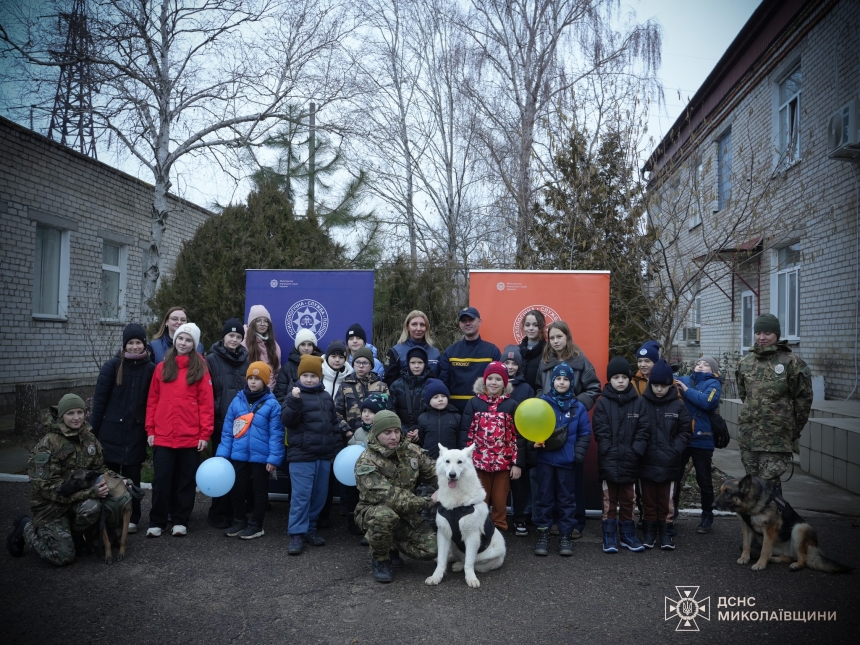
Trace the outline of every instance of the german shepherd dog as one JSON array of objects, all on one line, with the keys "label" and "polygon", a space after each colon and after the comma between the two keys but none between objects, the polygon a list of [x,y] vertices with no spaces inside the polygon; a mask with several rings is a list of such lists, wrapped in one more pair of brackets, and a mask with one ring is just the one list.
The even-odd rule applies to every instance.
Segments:
[{"label": "german shepherd dog", "polygon": [[116,558],[117,563],[123,561],[125,555],[130,517],[132,510],[132,496],[141,496],[140,490],[131,483],[128,487],[122,479],[103,474],[94,470],[79,469],[72,472],[69,477],[60,487],[58,491],[61,495],[68,496],[76,492],[90,488],[95,485],[103,478],[109,488],[108,497],[112,499],[120,499],[125,495],[128,500],[121,508],[122,521],[121,530],[117,528],[113,537],[109,534],[106,522],[106,510],[103,503],[102,507],[99,528],[100,538],[104,548],[104,560],[106,564],[112,564],[114,559],[112,552],[112,537],[119,541],[119,551]]},{"label": "german shepherd dog", "polygon": [[748,475],[741,479],[733,478],[725,481],[715,502],[718,509],[735,512],[741,519],[743,545],[741,557],[736,562],[744,566],[750,562],[751,543],[754,536],[761,545],[761,551],[757,562],[750,567],[754,571],[764,570],[768,562],[779,563],[790,563],[790,570],[796,571],[807,567],[829,573],[849,572],[851,568],[827,557],[819,550],[817,536],[813,528],[786,502],[776,495],[770,483],[760,477]]}]

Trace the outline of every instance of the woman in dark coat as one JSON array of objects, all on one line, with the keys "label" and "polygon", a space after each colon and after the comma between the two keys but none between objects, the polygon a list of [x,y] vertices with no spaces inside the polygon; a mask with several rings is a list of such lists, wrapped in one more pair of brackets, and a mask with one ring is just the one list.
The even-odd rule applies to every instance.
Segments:
[{"label": "woman in dark coat", "polygon": [[[132,480],[138,487],[141,482],[141,467],[146,458],[147,437],[145,427],[147,398],[155,366],[146,343],[146,332],[140,324],[132,323],[123,328],[123,348],[116,356],[105,363],[99,374],[93,398],[93,409],[89,420],[95,434],[102,446],[105,464],[109,469]],[[129,532],[136,533],[141,514],[140,499],[133,498]]]},{"label": "woman in dark coat", "polygon": [[[245,375],[249,362],[247,349],[241,344],[244,337],[244,327],[241,319],[235,318],[226,321],[222,329],[222,339],[212,345],[206,357],[213,388],[215,411],[214,431],[211,438],[212,446],[212,455],[216,453],[221,439],[223,426],[230,405],[237,393],[245,388]],[[224,529],[231,525],[233,518],[231,498],[229,494],[213,499],[208,512],[208,523],[215,528]]]},{"label": "woman in dark coat", "polygon": [[539,369],[546,343],[545,335],[546,329],[546,320],[544,314],[537,310],[530,310],[524,315],[520,324],[524,336],[519,344],[519,349],[523,362],[523,366],[520,372],[526,383],[536,392],[540,385],[539,378]]}]

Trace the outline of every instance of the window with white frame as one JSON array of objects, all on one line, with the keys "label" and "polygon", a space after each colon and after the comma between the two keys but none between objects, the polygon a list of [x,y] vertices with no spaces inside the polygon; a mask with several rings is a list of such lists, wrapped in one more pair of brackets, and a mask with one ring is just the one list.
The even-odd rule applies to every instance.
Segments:
[{"label": "window with white frame", "polygon": [[109,241],[103,241],[101,289],[101,319],[106,320],[118,320],[121,316],[122,300],[125,278],[125,246]]},{"label": "window with white frame", "polygon": [[65,230],[37,224],[35,238],[33,281],[33,315],[38,317],[63,319],[66,313],[68,294],[69,232]]},{"label": "window with white frame", "polygon": [[801,66],[797,65],[778,85],[778,100],[779,148],[780,158],[783,164],[790,164],[800,158],[801,96]]},{"label": "window with white frame", "polygon": [[800,270],[802,259],[802,246],[798,243],[779,249],[776,253],[777,268],[775,284],[776,290],[774,301],[776,311],[773,312],[779,319],[783,337],[790,340],[799,338],[800,279]]},{"label": "window with white frame", "polygon": [[731,195],[732,182],[731,173],[732,149],[732,134],[730,129],[719,138],[717,145],[717,210],[720,211],[728,206]]}]

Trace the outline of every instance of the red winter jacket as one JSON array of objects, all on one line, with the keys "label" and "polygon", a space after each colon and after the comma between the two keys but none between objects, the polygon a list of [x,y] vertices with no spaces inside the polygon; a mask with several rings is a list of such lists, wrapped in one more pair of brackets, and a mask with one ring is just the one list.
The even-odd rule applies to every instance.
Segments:
[{"label": "red winter jacket", "polygon": [[[476,396],[468,402],[461,421],[461,432],[462,446],[474,445],[473,461],[476,469],[487,472],[494,472],[510,470],[517,460],[516,430],[514,420],[514,412],[518,404],[508,396],[509,387],[501,397],[490,397],[484,392]],[[477,395],[479,385],[476,380],[475,389]],[[479,379],[481,389],[483,389],[483,379]]]},{"label": "red winter jacket", "polygon": [[214,425],[214,398],[211,378],[208,372],[196,383],[188,386],[186,379],[189,356],[177,356],[178,376],[174,381],[167,383],[163,382],[162,377],[164,362],[158,364],[153,376],[148,396],[146,420],[146,431],[148,436],[155,436],[154,445],[172,448],[197,448],[199,440],[209,441]]}]

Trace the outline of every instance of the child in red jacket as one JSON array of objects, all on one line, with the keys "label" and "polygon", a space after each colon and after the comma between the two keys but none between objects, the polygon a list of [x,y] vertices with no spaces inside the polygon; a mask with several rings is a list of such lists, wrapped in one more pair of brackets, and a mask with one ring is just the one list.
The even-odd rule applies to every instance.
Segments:
[{"label": "child in red jacket", "polygon": [[462,416],[460,431],[460,446],[474,445],[473,461],[486,495],[486,502],[492,506],[492,518],[494,525],[502,531],[507,531],[507,502],[511,481],[520,478],[521,468],[515,464],[518,458],[514,418],[517,402],[510,398],[511,388],[508,381],[508,371],[501,362],[493,361],[487,367],[482,378],[476,380],[474,386],[475,397],[468,402]]},{"label": "child in red jacket", "polygon": [[150,388],[147,402],[146,429],[149,445],[154,447],[153,456],[154,475],[152,504],[147,537],[159,537],[166,526],[169,509],[171,489],[176,481],[176,505],[172,513],[172,536],[185,536],[187,531],[186,527],[193,508],[195,496],[195,476],[199,461],[198,453],[205,449],[213,431],[214,417],[214,399],[211,379],[204,358],[195,351],[200,339],[200,329],[193,323],[185,323],[175,331],[173,347],[167,353],[163,362],[157,365]]}]

